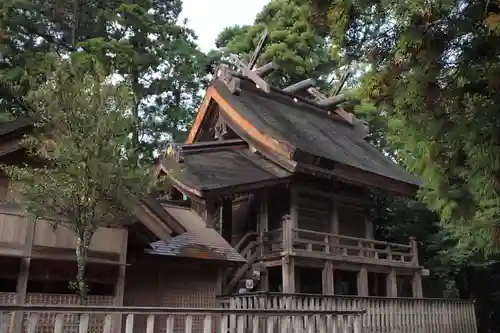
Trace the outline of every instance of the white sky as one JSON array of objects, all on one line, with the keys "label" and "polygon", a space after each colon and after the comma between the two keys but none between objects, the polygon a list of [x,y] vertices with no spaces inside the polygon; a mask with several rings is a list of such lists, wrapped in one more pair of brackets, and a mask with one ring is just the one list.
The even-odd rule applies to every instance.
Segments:
[{"label": "white sky", "polygon": [[181,14],[181,18],[187,18],[189,27],[195,31],[198,37],[198,43],[201,49],[206,52],[215,47],[214,42],[216,37],[225,27],[237,24],[241,25],[248,24],[252,24],[256,15],[270,0],[183,0],[183,10]]}]

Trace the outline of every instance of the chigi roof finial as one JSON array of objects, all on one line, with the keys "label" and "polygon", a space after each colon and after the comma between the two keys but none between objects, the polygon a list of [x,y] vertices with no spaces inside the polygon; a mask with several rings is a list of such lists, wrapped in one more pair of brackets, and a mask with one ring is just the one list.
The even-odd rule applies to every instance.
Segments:
[{"label": "chigi roof finial", "polygon": [[[266,64],[260,67],[256,67],[257,60],[263,52],[269,38],[269,34],[267,28],[266,28],[250,59],[248,63],[246,63],[240,59],[237,55],[233,54],[229,55],[229,61],[236,69],[237,73],[253,81],[258,88],[268,93],[271,91],[271,86],[262,78],[267,74],[278,67],[272,62]],[[228,65],[222,64],[215,69],[215,77],[218,78],[226,84],[232,93],[235,93],[239,91],[239,79],[233,76]]]},{"label": "chigi roof finial", "polygon": [[284,92],[296,95],[304,92],[310,96],[315,104],[322,108],[333,109],[335,113],[347,122],[354,126],[355,130],[365,139],[369,134],[369,130],[367,124],[363,120],[359,119],[353,114],[345,111],[339,105],[349,100],[346,94],[340,94],[345,84],[351,73],[347,71],[340,79],[337,85],[333,88],[331,90],[329,94],[323,94],[316,86],[316,80],[309,78],[291,85],[283,89]]}]

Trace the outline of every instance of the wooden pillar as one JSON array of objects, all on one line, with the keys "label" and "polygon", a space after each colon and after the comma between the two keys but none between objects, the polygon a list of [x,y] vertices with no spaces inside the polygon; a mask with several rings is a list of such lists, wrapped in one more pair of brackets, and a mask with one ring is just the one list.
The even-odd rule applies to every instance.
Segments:
[{"label": "wooden pillar", "polygon": [[[259,198],[259,211],[257,225],[257,230],[259,233],[259,251],[261,258],[267,253],[266,248],[267,250],[267,239],[265,233],[269,231],[268,210],[268,200],[269,196],[267,191],[261,191]],[[261,265],[261,276],[259,286],[260,291],[264,291],[265,292],[269,291],[269,269],[263,265]]]},{"label": "wooden pillar", "polygon": [[418,271],[414,273],[412,279],[412,285],[413,297],[416,298],[423,298],[422,278],[421,272],[419,271]]},{"label": "wooden pillar", "polygon": [[233,225],[232,210],[232,199],[230,198],[224,198],[222,201],[221,214],[220,218],[221,228],[221,234],[224,239],[230,244],[232,245],[232,229]]},{"label": "wooden pillar", "polygon": [[368,213],[365,218],[365,237],[372,240],[374,239],[373,230],[373,225],[372,221],[368,215]]},{"label": "wooden pillar", "polygon": [[295,279],[295,265],[293,257],[286,255],[282,260],[282,279],[283,293],[295,293],[295,288],[296,284]]},{"label": "wooden pillar", "polygon": [[332,203],[332,207],[330,225],[330,232],[334,234],[338,234],[339,233],[339,229],[338,210],[339,206],[338,203],[338,199],[335,197],[334,196]]},{"label": "wooden pillar", "polygon": [[[114,292],[114,306],[123,306],[124,300],[124,292],[126,273],[127,256],[128,238],[128,230],[124,229],[122,232],[122,248],[120,253],[119,264],[118,270],[117,279]],[[113,321],[113,332],[117,333],[121,332],[122,326],[122,316],[118,314],[114,316]]]},{"label": "wooden pillar", "polygon": [[386,278],[386,283],[387,297],[389,297],[393,298],[398,297],[397,288],[397,284],[396,271],[392,268]]},{"label": "wooden pillar", "polygon": [[292,255],[292,239],[293,235],[292,228],[292,222],[288,219],[284,219],[282,227],[283,233],[283,249],[285,253],[282,259],[282,288],[283,293],[295,293],[295,265],[294,260]]},{"label": "wooden pillar", "polygon": [[369,295],[368,286],[368,273],[366,267],[361,267],[360,271],[358,272],[357,281],[358,296],[360,296],[364,297]]},{"label": "wooden pillar", "polygon": [[412,257],[412,263],[416,266],[418,266],[419,262],[418,257],[418,245],[416,240],[414,237],[410,237],[410,242]]},{"label": "wooden pillar", "polygon": [[269,229],[268,214],[268,201],[269,195],[267,191],[263,191],[260,193],[259,208],[258,229],[259,232],[263,233],[268,231]]},{"label": "wooden pillar", "polygon": [[323,268],[322,275],[322,293],[328,295],[333,295],[334,293],[335,288],[334,273],[333,262],[330,260],[326,260]]},{"label": "wooden pillar", "polygon": [[216,208],[213,201],[209,200],[206,200],[205,203],[205,210],[203,214],[203,218],[205,221],[207,225],[207,227],[214,228],[214,222],[215,224],[214,217]]},{"label": "wooden pillar", "polygon": [[[36,221],[25,217],[24,223],[26,223],[26,231],[23,248],[23,258],[21,258],[16,288],[16,292],[15,303],[21,305],[26,303],[27,286],[29,278],[29,272],[31,261],[31,254],[35,230]],[[15,333],[21,333],[23,328],[23,312],[14,312],[11,318],[11,328],[10,332]]]}]

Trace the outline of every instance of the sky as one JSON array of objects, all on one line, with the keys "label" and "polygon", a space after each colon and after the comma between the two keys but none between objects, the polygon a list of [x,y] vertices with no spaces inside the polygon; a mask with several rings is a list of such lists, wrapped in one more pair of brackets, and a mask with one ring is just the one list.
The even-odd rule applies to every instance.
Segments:
[{"label": "sky", "polygon": [[189,27],[195,30],[198,37],[198,43],[203,52],[215,48],[214,41],[223,28],[237,24],[239,25],[252,24],[256,15],[270,0],[183,0],[183,10],[181,14],[181,18],[187,18]]}]

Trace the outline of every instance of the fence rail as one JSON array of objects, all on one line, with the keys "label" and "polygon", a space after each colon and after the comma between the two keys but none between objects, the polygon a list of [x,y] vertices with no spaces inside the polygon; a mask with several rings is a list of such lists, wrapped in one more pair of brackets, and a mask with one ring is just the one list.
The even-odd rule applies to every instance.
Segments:
[{"label": "fence rail", "polygon": [[383,264],[388,265],[406,267],[418,267],[418,252],[416,240],[410,237],[409,244],[400,244],[363,238],[360,238],[337,234],[294,228],[288,219],[284,219],[282,227],[271,231],[264,232],[261,246],[263,246],[263,254],[269,256],[278,256],[286,252],[291,255],[329,260],[335,260]]},{"label": "fence rail", "polygon": [[[0,305],[0,333],[9,333],[11,326],[11,314],[16,312],[24,314],[24,324],[21,331],[28,333],[60,333],[64,332],[93,333],[114,333],[122,331],[126,333],[141,332],[152,333],[156,332],[175,333],[225,333],[229,332],[242,333],[274,333],[289,332],[293,329],[297,333],[323,333],[330,332],[353,333],[362,333],[361,316],[363,312],[356,310],[335,311],[329,310],[283,309],[243,309],[205,308],[168,308],[150,307],[56,306],[8,305]],[[123,316],[125,320],[124,327],[122,323]]]},{"label": "fence rail", "polygon": [[354,310],[366,310],[361,319],[362,332],[367,333],[477,333],[477,328],[473,302],[462,300],[431,299],[391,298],[359,297],[323,295],[266,293],[254,293],[250,294],[243,294],[219,298],[222,307],[230,309],[250,309],[323,310],[333,311]]}]

